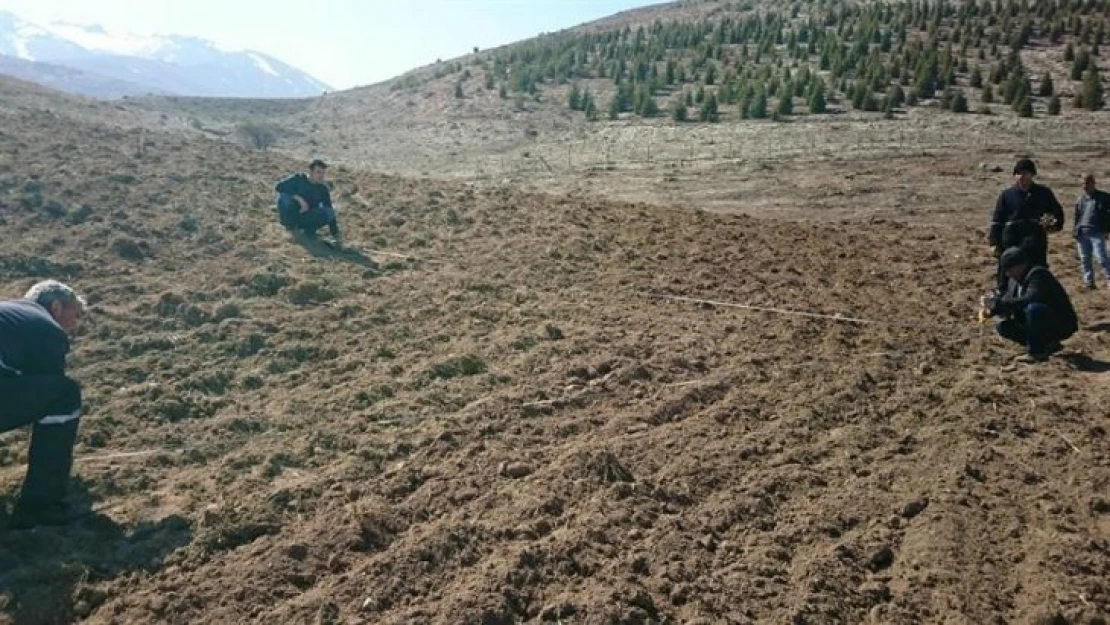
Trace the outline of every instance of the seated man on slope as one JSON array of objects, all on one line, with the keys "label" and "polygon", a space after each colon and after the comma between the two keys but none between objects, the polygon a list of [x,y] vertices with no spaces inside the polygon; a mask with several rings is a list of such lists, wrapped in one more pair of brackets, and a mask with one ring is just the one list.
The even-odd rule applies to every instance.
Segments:
[{"label": "seated man on slope", "polygon": [[314,238],[321,227],[327,226],[334,241],[336,247],[342,248],[342,238],[337,223],[336,214],[331,201],[329,189],[325,182],[327,166],[323,161],[317,159],[311,162],[308,173],[296,173],[278,183],[275,189],[279,195],[277,205],[280,221],[283,226],[296,234]]},{"label": "seated man on slope", "polygon": [[68,504],[66,500],[82,404],[81,387],[65,373],[66,357],[70,347],[69,337],[75,334],[86,303],[65,284],[50,280],[34,285],[21,300],[0,301],[0,433],[31,425],[28,467],[22,489],[9,523],[9,529],[27,529],[40,525],[64,525],[70,521]]},{"label": "seated man on slope", "polygon": [[1008,290],[1004,295],[988,298],[985,303],[992,316],[1007,317],[996,324],[999,336],[1026,346],[1027,354],[1020,359],[1027,362],[1041,362],[1062,348],[1061,341],[1070,337],[1078,331],[1078,321],[1076,313],[1064,288],[1045,266],[1034,265],[1024,249],[1014,247],[1008,249],[1001,255],[1000,266],[1009,280]]}]

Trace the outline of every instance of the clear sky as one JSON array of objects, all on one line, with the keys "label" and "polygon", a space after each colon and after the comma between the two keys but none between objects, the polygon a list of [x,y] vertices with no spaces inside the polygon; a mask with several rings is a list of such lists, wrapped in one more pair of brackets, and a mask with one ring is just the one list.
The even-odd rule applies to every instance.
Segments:
[{"label": "clear sky", "polygon": [[475,46],[489,48],[583,23],[631,8],[660,3],[651,0],[0,0],[0,10],[7,10],[35,23],[59,20],[83,24],[100,24],[108,30],[144,34],[175,34],[199,36],[229,47],[252,49],[267,53],[307,72],[338,89],[374,83],[428,63],[465,54]]}]

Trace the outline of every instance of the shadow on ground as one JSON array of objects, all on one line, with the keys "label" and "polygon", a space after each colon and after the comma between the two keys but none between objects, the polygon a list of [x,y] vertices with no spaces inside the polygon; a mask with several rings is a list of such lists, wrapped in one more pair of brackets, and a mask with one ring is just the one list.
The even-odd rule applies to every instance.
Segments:
[{"label": "shadow on ground", "polygon": [[347,247],[338,248],[318,238],[312,237],[298,236],[293,239],[311,255],[316,258],[346,262],[354,264],[367,269],[378,270],[379,266],[373,259],[358,250]]},{"label": "shadow on ground", "polygon": [[[7,531],[7,511],[0,523],[0,559],[0,623],[10,622],[16,625],[71,623],[98,607],[106,598],[90,585],[134,572],[151,572],[160,568],[168,555],[192,542],[191,522],[181,516],[171,516],[156,522],[145,522],[130,526],[122,526],[92,507],[87,484],[76,478],[71,486],[71,497],[77,503],[72,524],[59,528],[45,527],[21,531]],[[10,509],[14,495],[0,500],[0,510]]]},{"label": "shadow on ground", "polygon": [[1076,369],[1083,372],[1092,373],[1103,373],[1110,372],[1110,362],[1096,359],[1085,354],[1069,354],[1060,356],[1063,360]]}]

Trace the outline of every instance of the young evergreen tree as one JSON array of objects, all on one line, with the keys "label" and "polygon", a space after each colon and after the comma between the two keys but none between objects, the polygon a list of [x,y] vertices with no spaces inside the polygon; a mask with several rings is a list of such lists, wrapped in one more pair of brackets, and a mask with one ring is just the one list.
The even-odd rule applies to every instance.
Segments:
[{"label": "young evergreen tree", "polygon": [[1104,107],[1104,93],[1100,75],[1097,66],[1092,64],[1085,74],[1083,85],[1081,93],[1082,99],[1082,107],[1088,110],[1095,111]]},{"label": "young evergreen tree", "polygon": [[748,117],[752,119],[766,119],[768,112],[767,95],[761,90],[759,90],[750,103],[748,111]]},{"label": "young evergreen tree", "polygon": [[586,119],[591,122],[598,121],[599,117],[599,113],[598,108],[592,95],[587,90],[584,94],[582,99],[584,103],[582,107],[584,111]]},{"label": "young evergreen tree", "polygon": [[1032,105],[1032,101],[1028,96],[1024,96],[1018,103],[1017,108],[1018,115],[1024,118],[1032,118],[1034,115],[1034,110]]},{"label": "young evergreen tree", "polygon": [[967,100],[962,90],[956,88],[954,95],[952,96],[951,107],[952,112],[957,113],[967,113],[969,109]]},{"label": "young evergreen tree", "polygon": [[688,118],[688,112],[685,99],[680,95],[673,99],[670,106],[671,116],[675,122],[686,122]]},{"label": "young evergreen tree", "polygon": [[1055,116],[1061,114],[1061,102],[1059,96],[1055,95],[1050,99],[1048,106],[1048,114]]},{"label": "young evergreen tree", "polygon": [[810,114],[823,114],[827,112],[827,105],[824,86],[814,89],[814,90],[808,101],[808,106]]},{"label": "young evergreen tree", "polygon": [[575,111],[584,110],[582,99],[583,95],[579,86],[577,83],[573,83],[568,91],[567,102],[569,109]]},{"label": "young evergreen tree", "polygon": [[710,92],[706,96],[702,104],[700,111],[700,117],[701,121],[714,123],[719,121],[719,104],[715,93]]},{"label": "young evergreen tree", "polygon": [[780,93],[776,109],[776,111],[781,116],[789,116],[793,115],[793,98],[791,92],[785,91]]},{"label": "young evergreen tree", "polygon": [[1049,72],[1046,70],[1041,78],[1038,93],[1039,97],[1051,97],[1054,93],[1054,84]]}]

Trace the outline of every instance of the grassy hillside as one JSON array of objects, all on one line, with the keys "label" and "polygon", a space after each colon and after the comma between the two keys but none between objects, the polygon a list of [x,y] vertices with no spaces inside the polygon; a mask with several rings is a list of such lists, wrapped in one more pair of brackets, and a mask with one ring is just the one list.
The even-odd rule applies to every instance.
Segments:
[{"label": "grassy hillside", "polygon": [[[648,25],[638,13],[627,15],[625,23],[548,35],[468,60],[481,70],[476,72],[459,61],[435,67],[432,78],[455,77],[457,98],[482,89],[514,99],[520,108],[527,99],[562,97],[561,85],[570,85],[565,104],[592,119],[616,119],[627,113],[648,117],[667,111],[676,121],[779,117],[852,109],[888,114],[936,98],[944,109],[966,113],[974,100],[980,113],[1008,106],[1020,115],[1057,114],[1067,105],[1096,111],[1104,105],[1098,63],[1110,14],[1110,3],[1073,0],[954,2],[843,3],[822,1],[769,3],[735,2],[704,3],[716,9],[705,15],[686,15],[681,5],[673,7],[670,19],[658,12]],[[601,101],[588,85],[597,78],[612,81],[614,93]],[[429,74],[407,74],[392,85],[397,89],[416,89]],[[1035,63],[1024,60],[1022,52],[1039,57]]]}]

